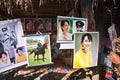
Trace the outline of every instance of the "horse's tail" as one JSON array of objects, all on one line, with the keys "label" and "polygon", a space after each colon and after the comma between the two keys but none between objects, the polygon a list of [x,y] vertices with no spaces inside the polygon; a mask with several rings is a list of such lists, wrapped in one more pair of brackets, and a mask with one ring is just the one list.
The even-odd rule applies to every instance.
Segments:
[{"label": "horse's tail", "polygon": [[34,51],[33,49],[29,54],[31,55]]}]

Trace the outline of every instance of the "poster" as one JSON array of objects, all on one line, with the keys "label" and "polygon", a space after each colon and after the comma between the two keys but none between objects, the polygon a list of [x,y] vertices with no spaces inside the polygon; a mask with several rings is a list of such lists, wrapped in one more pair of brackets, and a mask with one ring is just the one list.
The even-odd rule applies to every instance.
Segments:
[{"label": "poster", "polygon": [[[21,20],[23,26],[23,29],[24,29],[24,34],[27,34],[28,35],[28,34],[36,34],[39,31],[42,32],[42,33],[51,32],[53,29],[52,28],[53,26],[56,26],[54,25],[52,26],[52,18],[23,18]],[[56,21],[56,22],[58,22]],[[55,28],[54,29],[55,29]]]},{"label": "poster", "polygon": [[82,18],[72,17],[58,16],[57,19],[57,43],[66,43],[73,42],[74,38],[74,33],[77,32],[83,32],[87,31],[88,21],[86,18]]},{"label": "poster", "polygon": [[99,39],[99,33],[97,32],[78,32],[80,33],[75,33],[74,36],[75,40],[74,38],[74,46],[75,44],[74,49],[74,55],[73,64],[73,68],[84,68],[88,67],[97,66],[98,57],[98,53]]},{"label": "poster", "polygon": [[50,64],[51,62],[51,52],[50,43],[50,39],[49,35],[45,34],[41,34],[43,35],[32,35],[26,36],[26,40],[27,50],[27,56],[28,66],[34,66],[41,65]]},{"label": "poster", "polygon": [[111,41],[112,45],[112,50],[115,51],[117,47],[116,45],[117,35],[115,28],[115,25],[114,24],[108,28],[109,37]]},{"label": "poster", "polygon": [[[26,55],[25,50],[26,52],[25,47],[25,38],[21,36],[25,35],[23,33],[23,31],[21,21],[18,19],[12,19],[14,20],[10,20],[0,21],[0,72],[2,72],[16,67],[26,64]],[[19,57],[19,62],[17,62],[17,61]],[[17,50],[19,49],[21,48],[21,50]],[[24,54],[24,58],[23,60],[23,56]],[[24,48],[24,52],[23,50]],[[23,52],[25,53],[22,53]]]}]

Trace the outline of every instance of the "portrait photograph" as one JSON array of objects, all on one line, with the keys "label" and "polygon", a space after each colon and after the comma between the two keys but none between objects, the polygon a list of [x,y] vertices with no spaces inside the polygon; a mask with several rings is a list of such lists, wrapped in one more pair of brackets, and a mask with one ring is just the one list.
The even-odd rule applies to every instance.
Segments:
[{"label": "portrait photograph", "polygon": [[79,33],[75,33],[74,36],[74,51],[73,64],[73,68],[84,68],[88,67],[97,66],[98,58],[98,54],[99,40],[99,33],[97,32],[77,32]]},{"label": "portrait photograph", "polygon": [[57,19],[57,42],[61,42],[59,43],[64,42],[69,42],[73,41],[73,29],[72,31],[73,27],[72,29],[73,25],[73,22],[71,18],[72,17],[68,17],[58,16]]},{"label": "portrait photograph", "polygon": [[2,51],[4,52],[0,52],[0,68],[10,65],[11,63],[9,55],[7,51]]},{"label": "portrait photograph", "polygon": [[83,32],[87,31],[88,21],[88,19],[84,18],[73,18],[73,33],[78,32]]},{"label": "portrait photograph", "polygon": [[26,42],[27,48],[26,46],[27,50],[27,60],[28,58],[27,62],[28,60],[28,66],[32,66],[43,65],[50,64],[51,62],[51,53],[50,40],[50,36],[47,34],[44,34],[40,35],[30,35],[26,36]]},{"label": "portrait photograph", "polygon": [[22,61],[24,62],[18,64],[16,61],[16,51],[19,46],[25,46],[25,38],[22,36],[24,36],[23,29],[21,22],[21,20],[19,19],[10,19],[12,20],[8,20],[0,21],[0,54],[7,52],[7,55],[5,56],[9,56],[10,62],[11,64],[4,67],[0,68],[0,72],[2,72],[16,67],[21,66],[26,64],[26,61]]},{"label": "portrait photograph", "polygon": [[18,48],[17,46],[16,53],[16,63],[20,63],[26,61],[27,60],[26,53],[25,46],[19,46]]}]

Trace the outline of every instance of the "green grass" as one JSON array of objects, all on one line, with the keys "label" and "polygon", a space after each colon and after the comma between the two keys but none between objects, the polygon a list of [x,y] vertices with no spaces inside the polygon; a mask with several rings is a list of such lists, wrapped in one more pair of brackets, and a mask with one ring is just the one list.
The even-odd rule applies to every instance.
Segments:
[{"label": "green grass", "polygon": [[[49,64],[51,62],[51,54],[50,54],[49,49],[45,49],[45,55],[44,56],[45,56],[44,63],[42,59],[43,58],[42,55],[39,55],[39,58],[40,60],[36,60],[34,61],[34,53],[31,54],[31,55],[29,55],[29,52],[28,52],[28,62],[29,62],[29,66],[44,65],[44,64]],[[35,57],[35,59],[37,59],[37,56]],[[29,51],[29,50],[28,51]]]}]

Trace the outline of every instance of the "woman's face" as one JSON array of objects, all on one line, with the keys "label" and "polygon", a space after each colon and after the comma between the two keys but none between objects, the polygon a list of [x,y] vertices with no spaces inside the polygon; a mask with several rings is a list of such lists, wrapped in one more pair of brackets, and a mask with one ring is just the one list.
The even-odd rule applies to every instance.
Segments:
[{"label": "woman's face", "polygon": [[23,52],[20,50],[18,50],[18,52],[19,56],[23,55]]},{"label": "woman's face", "polygon": [[66,22],[64,22],[64,25],[62,27],[63,32],[68,32],[69,26],[70,25]]},{"label": "woman's face", "polygon": [[91,47],[92,42],[90,40],[89,42],[88,36],[85,36],[85,37],[82,44],[83,46],[84,51],[89,51]]},{"label": "woman's face", "polygon": [[3,54],[2,55],[2,61],[3,63],[7,63],[8,59],[7,55]]}]

